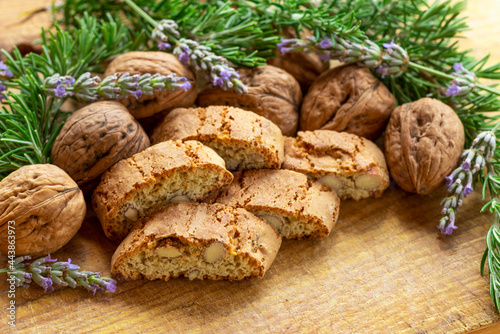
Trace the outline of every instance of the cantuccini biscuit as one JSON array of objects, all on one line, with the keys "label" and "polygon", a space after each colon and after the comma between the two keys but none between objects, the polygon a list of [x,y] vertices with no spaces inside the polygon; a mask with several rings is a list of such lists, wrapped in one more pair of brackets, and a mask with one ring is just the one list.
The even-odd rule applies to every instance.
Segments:
[{"label": "cantuccini biscuit", "polygon": [[281,238],[265,220],[256,216],[241,208],[237,209],[219,204],[191,203],[176,203],[160,209],[147,218],[139,220],[132,231],[119,246],[112,257],[111,273],[115,278],[124,280],[145,279],[155,279],[168,280],[175,277],[184,276],[190,279],[239,280],[247,278],[261,278],[272,264],[281,244]]},{"label": "cantuccini biscuit", "polygon": [[155,210],[169,203],[183,201],[199,201],[205,197],[211,192],[231,182],[232,174],[226,170],[224,161],[211,149],[196,141],[166,141],[151,147],[127,159],[121,160],[103,175],[99,184],[92,195],[92,204],[107,237],[116,240],[122,240],[131,229],[135,221],[148,215]]},{"label": "cantuccini biscuit", "polygon": [[299,132],[296,138],[285,137],[285,158],[282,168],[292,170],[306,174],[310,178],[332,187],[341,199],[352,198],[356,200],[369,197],[380,197],[385,189],[389,186],[389,177],[386,162],[382,151],[372,142],[366,139],[352,134],[327,130],[317,130]]},{"label": "cantuccini biscuit", "polygon": [[279,128],[269,120],[252,112],[236,108],[223,106],[212,106],[205,108],[179,108],[172,111],[167,115],[159,126],[154,129],[151,139],[154,144],[167,140],[197,140],[215,150],[225,161],[227,170],[263,169],[261,168],[279,169],[283,160],[283,137]]},{"label": "cantuccini biscuit", "polygon": [[304,174],[288,170],[251,170],[243,172],[234,173],[233,182],[208,198],[208,201],[245,209],[260,217],[265,218],[284,238],[297,239],[321,239],[328,236],[337,220],[340,201],[334,190],[327,186],[309,179]]}]

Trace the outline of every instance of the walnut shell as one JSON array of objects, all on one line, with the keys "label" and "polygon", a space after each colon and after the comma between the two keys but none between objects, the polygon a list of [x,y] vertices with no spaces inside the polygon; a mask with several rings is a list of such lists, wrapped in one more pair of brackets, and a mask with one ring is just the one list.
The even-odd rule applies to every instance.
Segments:
[{"label": "walnut shell", "polygon": [[[86,205],[82,192],[70,176],[57,166],[46,164],[24,166],[10,174],[0,182],[0,251],[7,255],[9,250],[8,246],[9,226],[15,226],[15,256],[29,255],[33,257],[42,256],[56,251],[65,245],[78,232],[86,213]],[[14,224],[8,222],[14,220]]]},{"label": "walnut shell", "polygon": [[56,139],[52,148],[51,161],[65,171],[86,191],[92,190],[97,184],[101,175],[115,163],[142,151],[151,145],[147,135],[140,125],[121,103],[113,101],[103,101],[93,103],[74,112],[67,120]]},{"label": "walnut shell", "polygon": [[117,57],[110,63],[105,72],[105,77],[117,73],[144,74],[146,73],[168,75],[175,72],[179,77],[186,77],[191,84],[191,88],[186,91],[182,89],[168,90],[157,92],[152,95],[147,95],[143,94],[139,99],[132,97],[120,100],[135,118],[139,119],[151,116],[159,112],[179,107],[191,107],[195,102],[198,92],[193,72],[186,68],[174,55],[163,52],[147,52],[136,51],[123,54]]},{"label": "walnut shell", "polygon": [[[329,68],[329,62],[324,62],[320,59],[319,55],[315,53],[297,52],[287,53],[283,55],[278,51],[276,51],[276,57],[268,60],[267,63],[269,64],[283,69],[292,75],[299,83],[303,92],[306,93],[309,87],[318,76]],[[297,35],[295,31],[292,27],[282,27],[282,37],[287,38],[297,38]],[[309,30],[305,29],[301,34],[302,39],[303,38],[314,35]]]},{"label": "walnut shell", "polygon": [[394,110],[387,127],[384,139],[386,159],[393,178],[400,187],[406,191],[421,194],[428,194],[443,184],[445,177],[450,174],[457,165],[460,158],[464,143],[464,128],[456,113],[450,107],[438,100],[429,98],[423,98],[415,102],[404,104]]},{"label": "walnut shell", "polygon": [[302,94],[300,86],[295,78],[285,71],[276,67],[267,65],[248,69],[240,69],[240,80],[248,87],[248,93],[241,94],[231,91],[225,91],[219,88],[208,88],[200,92],[197,102],[198,106],[205,107],[213,105],[224,105],[236,107],[254,112],[270,120],[278,126],[284,135],[291,136],[295,136],[298,125],[298,117],[299,107],[302,100]]},{"label": "walnut shell", "polygon": [[352,133],[374,141],[381,135],[396,104],[395,98],[385,86],[365,68],[361,68],[355,65],[347,65],[328,70],[321,75],[314,81],[304,99],[302,105],[300,119],[300,130],[314,130],[318,129]]}]

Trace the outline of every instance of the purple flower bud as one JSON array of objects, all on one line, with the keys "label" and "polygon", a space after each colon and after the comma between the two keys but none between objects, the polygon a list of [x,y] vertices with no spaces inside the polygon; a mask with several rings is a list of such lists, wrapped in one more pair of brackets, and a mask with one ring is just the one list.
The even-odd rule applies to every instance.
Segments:
[{"label": "purple flower bud", "polygon": [[379,66],[376,71],[377,73],[381,74],[382,79],[386,78],[385,77],[385,76],[390,75],[390,67],[385,64],[383,64]]},{"label": "purple flower bud", "polygon": [[450,176],[446,176],[445,179],[446,186],[449,187],[453,182],[453,178]]},{"label": "purple flower bud", "polygon": [[454,84],[446,90],[445,94],[449,96],[456,96],[460,94],[459,86],[455,84]]},{"label": "purple flower bud", "polygon": [[4,75],[8,78],[13,77],[13,73],[8,69],[7,68],[4,72]]},{"label": "purple flower bud", "polygon": [[398,45],[394,43],[394,39],[389,43],[383,43],[383,47],[387,49],[393,49],[397,47]]},{"label": "purple flower bud", "polygon": [[68,76],[64,81],[67,85],[72,86],[75,84],[75,78],[70,76]]},{"label": "purple flower bud", "polygon": [[116,281],[112,280],[108,282],[105,282],[106,286],[106,289],[111,292],[115,292],[117,287],[116,285]]},{"label": "purple flower bud", "polygon": [[466,70],[463,65],[462,63],[456,63],[453,66],[453,70],[454,68],[455,72],[459,72],[464,71]]},{"label": "purple flower bud", "polygon": [[471,166],[469,162],[468,161],[464,161],[461,167],[465,170],[466,170],[466,171],[470,169]]},{"label": "purple flower bud", "polygon": [[221,77],[217,77],[217,75],[213,81],[213,85],[216,86],[218,86],[223,87],[224,85],[224,81]]},{"label": "purple flower bud", "polygon": [[473,188],[471,186],[467,185],[466,186],[463,191],[464,197],[466,197],[468,195],[473,193]]},{"label": "purple flower bud", "polygon": [[452,234],[453,230],[457,229],[457,225],[456,227],[452,222],[451,224],[447,226],[443,234],[450,235]]},{"label": "purple flower bud", "polygon": [[79,266],[72,264],[71,265],[71,260],[72,259],[68,258],[67,265],[69,269],[79,269]]},{"label": "purple flower bud", "polygon": [[0,61],[0,70],[7,70],[8,68],[6,64],[5,65],[3,61]]},{"label": "purple flower bud", "polygon": [[0,92],[5,91],[7,90],[6,86],[4,86],[1,82],[0,85]]},{"label": "purple flower bud", "polygon": [[179,60],[184,63],[187,63],[189,60],[189,54],[185,52],[182,52],[179,56]]},{"label": "purple flower bud", "polygon": [[190,89],[192,87],[189,81],[186,81],[179,87],[185,90],[183,91],[186,91]]},{"label": "purple flower bud", "polygon": [[229,71],[225,68],[223,68],[220,72],[220,77],[225,80],[228,80],[229,79],[231,75]]},{"label": "purple flower bud", "polygon": [[162,51],[166,50],[167,49],[171,48],[171,44],[163,42],[159,42],[161,43],[158,43],[158,49]]},{"label": "purple flower bud", "polygon": [[327,49],[333,47],[333,43],[331,39],[330,38],[326,38],[324,39],[319,43],[321,48],[323,49]]},{"label": "purple flower bud", "polygon": [[55,90],[55,96],[61,98],[63,98],[66,92],[66,90],[64,86],[59,85]]},{"label": "purple flower bud", "polygon": [[143,94],[141,90],[138,90],[134,92],[131,94],[135,97],[137,98],[135,99],[139,99],[142,95]]},{"label": "purple flower bud", "polygon": [[45,262],[56,262],[57,260],[58,259],[53,259],[49,256],[51,255],[49,254],[45,257],[44,261],[45,259]]}]

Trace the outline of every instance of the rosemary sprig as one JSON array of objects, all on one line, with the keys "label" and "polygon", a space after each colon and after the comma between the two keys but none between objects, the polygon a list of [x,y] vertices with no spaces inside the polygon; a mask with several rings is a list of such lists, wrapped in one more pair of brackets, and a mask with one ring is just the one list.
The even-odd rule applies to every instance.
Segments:
[{"label": "rosemary sprig", "polygon": [[101,291],[107,290],[114,293],[116,289],[116,281],[107,277],[102,277],[98,272],[83,271],[79,271],[80,267],[72,263],[70,258],[65,262],[56,262],[58,259],[51,259],[50,254],[45,257],[40,258],[29,264],[25,262],[32,258],[28,256],[24,256],[18,257],[12,260],[8,268],[1,269],[0,274],[5,272],[8,276],[8,281],[12,281],[16,287],[29,287],[32,282],[46,290],[54,291],[54,286],[69,287],[74,288],[80,286],[94,293]]},{"label": "rosemary sprig", "polygon": [[19,92],[8,91],[3,93],[5,97],[5,105],[0,112],[0,179],[26,164],[49,163],[52,145],[68,114],[60,110],[66,98],[56,98],[47,93],[45,79],[55,75],[78,77],[88,71],[102,71],[102,63],[111,56],[135,49],[141,45],[140,39],[132,40],[127,27],[109,16],[105,21],[100,22],[85,13],[78,21],[78,26],[66,31],[57,25],[54,33],[42,30],[42,55],[32,53],[23,58],[15,47],[12,55],[2,50],[7,59],[4,65],[12,75],[2,77],[2,85],[6,88],[17,88]]}]

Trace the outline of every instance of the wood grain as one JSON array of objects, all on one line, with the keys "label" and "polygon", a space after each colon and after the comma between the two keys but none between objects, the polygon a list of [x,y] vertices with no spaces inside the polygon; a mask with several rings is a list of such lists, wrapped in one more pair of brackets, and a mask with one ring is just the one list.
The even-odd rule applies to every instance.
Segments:
[{"label": "wood grain", "polygon": [[[500,320],[489,297],[488,278],[480,275],[479,264],[485,245],[485,237],[492,220],[492,214],[478,214],[483,204],[478,193],[468,197],[457,221],[459,228],[451,237],[440,235],[436,228],[440,215],[440,201],[445,194],[445,188],[426,196],[413,195],[396,188],[387,190],[381,199],[342,202],[339,220],[330,237],[322,241],[285,241],[272,267],[263,279],[241,282],[172,280],[168,282],[135,281],[119,284],[116,293],[93,294],[81,289],[61,289],[49,294],[36,287],[16,289],[17,323],[15,328],[8,327],[5,306],[8,302],[6,281],[0,280],[0,332],[61,333],[97,332],[104,333],[188,332],[195,333],[461,333],[480,328],[479,334],[493,333],[500,328],[496,323]],[[69,258],[86,269],[109,275],[109,261],[117,244],[106,239],[94,215],[90,212],[78,235],[53,256],[62,260]],[[470,3],[468,23],[473,27],[462,44],[464,48],[473,48],[477,57],[492,51],[492,61],[500,62],[500,31],[495,13],[500,10],[500,0],[478,0]],[[7,47],[37,35],[32,30],[48,23],[39,21],[19,33],[10,30],[21,12],[41,6],[39,1],[16,2],[0,0],[0,27],[4,33],[0,38],[0,45]],[[3,256],[0,265],[5,266],[7,261]]]}]

